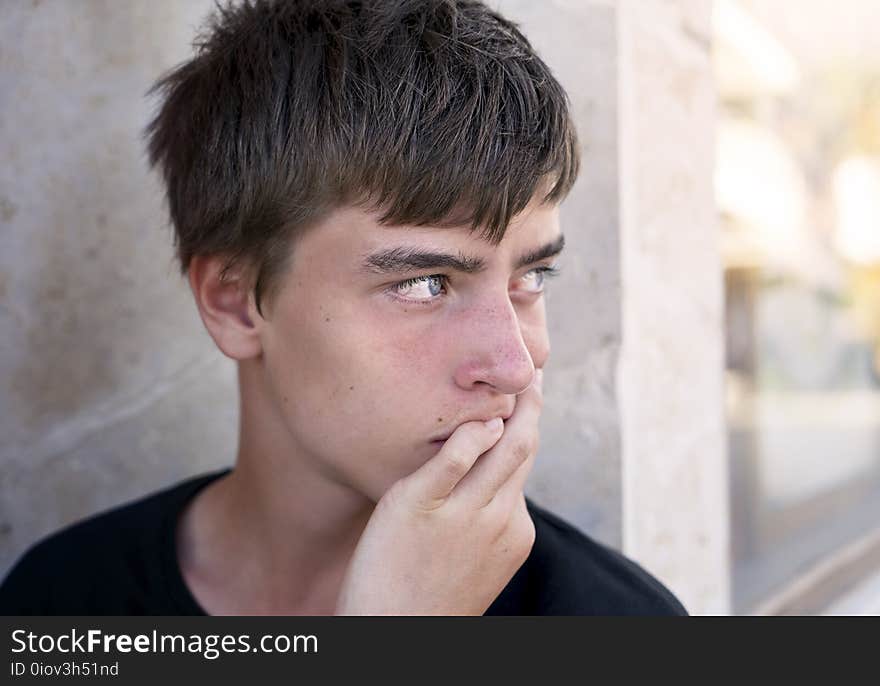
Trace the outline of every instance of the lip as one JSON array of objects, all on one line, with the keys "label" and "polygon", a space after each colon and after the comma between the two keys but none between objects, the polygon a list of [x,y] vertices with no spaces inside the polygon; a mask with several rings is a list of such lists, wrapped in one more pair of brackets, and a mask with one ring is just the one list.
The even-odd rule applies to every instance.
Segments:
[{"label": "lip", "polygon": [[[460,423],[465,423],[468,421],[488,421],[496,417],[500,416],[505,423],[509,419],[513,412],[513,411],[500,415],[494,413],[485,419],[476,418],[464,421]],[[448,433],[441,437],[430,440],[432,444],[440,444],[445,442],[453,433]]]}]

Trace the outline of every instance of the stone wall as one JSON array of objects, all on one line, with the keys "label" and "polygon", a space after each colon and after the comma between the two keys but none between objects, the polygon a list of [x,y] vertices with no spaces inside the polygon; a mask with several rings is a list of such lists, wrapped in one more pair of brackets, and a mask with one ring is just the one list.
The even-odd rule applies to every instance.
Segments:
[{"label": "stone wall", "polygon": [[723,407],[723,279],[713,193],[715,95],[712,82],[710,3],[700,0],[623,0],[618,12],[620,113],[620,208],[622,347],[617,384],[622,433],[624,550],[672,587],[692,613],[727,613],[730,607],[729,527],[725,421]]},{"label": "stone wall", "polygon": [[141,133],[151,111],[145,93],[157,75],[188,54],[192,31],[211,2],[90,2],[6,3],[0,25],[0,160],[0,375],[4,379],[0,399],[0,571],[37,538],[83,516],[157,489],[186,475],[232,461],[235,455],[237,405],[234,365],[220,354],[204,331],[186,285],[174,266],[171,238],[157,178],[148,173]]}]

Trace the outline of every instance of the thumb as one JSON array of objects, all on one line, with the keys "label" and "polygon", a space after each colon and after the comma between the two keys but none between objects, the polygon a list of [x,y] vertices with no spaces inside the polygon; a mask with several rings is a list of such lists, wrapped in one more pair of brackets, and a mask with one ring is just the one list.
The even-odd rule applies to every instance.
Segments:
[{"label": "thumb", "polygon": [[418,506],[424,509],[435,509],[443,504],[458,483],[469,471],[480,456],[494,446],[503,433],[503,422],[499,417],[487,422],[474,421],[460,425],[444,444],[438,453],[407,478],[409,492],[413,495]]}]

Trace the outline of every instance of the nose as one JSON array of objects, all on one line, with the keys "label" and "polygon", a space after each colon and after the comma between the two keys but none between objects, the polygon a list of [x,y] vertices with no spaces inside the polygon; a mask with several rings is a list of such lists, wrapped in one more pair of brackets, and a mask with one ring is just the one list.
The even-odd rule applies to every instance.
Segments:
[{"label": "nose", "polygon": [[549,351],[546,328],[544,320],[528,324],[522,322],[508,296],[496,298],[469,313],[462,335],[463,355],[456,372],[456,385],[469,391],[478,383],[487,384],[500,393],[513,395],[521,392],[532,383],[536,367],[542,367]]}]

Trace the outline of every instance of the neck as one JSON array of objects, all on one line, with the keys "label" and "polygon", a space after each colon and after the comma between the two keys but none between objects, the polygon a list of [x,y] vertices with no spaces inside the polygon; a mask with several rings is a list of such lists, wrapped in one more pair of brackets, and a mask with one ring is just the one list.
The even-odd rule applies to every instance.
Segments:
[{"label": "neck", "polygon": [[183,574],[194,595],[209,614],[332,614],[348,562],[376,503],[347,485],[296,446],[280,420],[272,421],[278,413],[264,394],[252,393],[245,399],[244,369],[239,368],[242,396],[241,434],[236,466],[231,473],[203,490],[184,514],[179,531],[178,546]]}]

